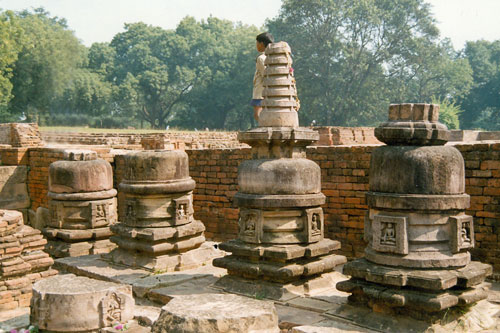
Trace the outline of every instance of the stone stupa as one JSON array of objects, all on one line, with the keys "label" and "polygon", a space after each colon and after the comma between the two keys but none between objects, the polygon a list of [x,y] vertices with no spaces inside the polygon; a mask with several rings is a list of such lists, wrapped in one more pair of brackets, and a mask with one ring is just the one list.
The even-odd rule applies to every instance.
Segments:
[{"label": "stone stupa", "polygon": [[227,291],[249,294],[262,294],[271,299],[286,299],[290,293],[296,295],[306,295],[325,288],[334,288],[330,273],[337,266],[346,262],[346,258],[332,253],[340,248],[340,242],[324,238],[324,218],[321,206],[325,201],[325,197],[321,192],[321,171],[319,166],[306,158],[306,146],[318,140],[318,132],[298,126],[296,90],[289,45],[285,42],[269,44],[266,50],[263,109],[259,118],[259,127],[239,134],[238,140],[252,146],[252,159],[241,163],[238,173],[239,192],[233,198],[239,209],[239,238],[220,244],[220,248],[232,254],[215,260],[213,265],[227,269],[228,274],[215,284]]},{"label": "stone stupa", "polygon": [[375,149],[372,153],[370,171],[370,191],[366,194],[369,210],[365,219],[365,240],[369,243],[365,250],[365,257],[348,263],[344,267],[344,274],[351,275],[352,279],[336,284],[339,290],[352,293],[348,300],[354,303],[363,303],[378,311],[408,314],[419,319],[434,321],[446,314],[448,309],[472,304],[488,297],[481,283],[493,272],[490,265],[472,261],[468,250],[474,246],[474,227],[473,218],[464,212],[469,207],[470,197],[465,192],[465,171],[463,157],[455,147],[444,145],[448,140],[449,132],[445,125],[438,122],[439,106],[431,104],[396,104],[389,107],[389,121],[376,128],[375,136],[387,145]]},{"label": "stone stupa", "polygon": [[49,169],[49,209],[50,217],[46,227],[41,231],[48,239],[47,251],[56,258],[65,257],[73,257],[86,255],[106,253],[112,250],[115,246],[109,239],[112,234],[110,226],[116,223],[117,217],[116,191],[113,187],[113,175],[110,163],[102,159],[97,158],[96,152],[84,150],[65,151],[65,159],[51,163]]},{"label": "stone stupa", "polygon": [[195,187],[195,182],[189,175],[188,155],[183,151],[175,151],[159,150],[135,152],[124,155],[125,172],[124,177],[119,186],[119,190],[124,196],[123,206],[120,210],[119,222],[110,228],[116,235],[111,237],[111,241],[117,244],[118,248],[103,257],[117,263],[159,272],[184,270],[198,267],[211,261],[214,256],[220,256],[219,251],[215,250],[213,246],[205,242],[204,233],[205,229],[204,225],[193,217],[192,192]]}]

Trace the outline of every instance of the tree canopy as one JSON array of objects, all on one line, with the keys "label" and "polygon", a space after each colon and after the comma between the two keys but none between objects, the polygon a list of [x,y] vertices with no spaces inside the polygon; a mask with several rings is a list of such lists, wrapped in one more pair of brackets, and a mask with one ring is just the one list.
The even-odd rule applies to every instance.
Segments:
[{"label": "tree canopy", "polygon": [[439,101],[443,106],[443,119],[450,127],[500,129],[500,42],[470,41],[463,50],[455,50],[448,39],[442,39],[428,5],[424,0],[284,0],[278,16],[266,20],[266,27],[259,28],[212,17],[199,21],[191,17],[184,18],[175,29],[165,29],[140,22],[130,23],[108,43],[95,43],[88,48],[81,44],[62,18],[53,17],[43,9],[25,10],[20,12],[0,11],[0,121],[17,121],[24,119],[50,125],[86,125],[104,127],[146,126],[153,128],[179,127],[183,128],[246,129],[254,125],[250,103],[256,56],[255,36],[263,31],[271,31],[277,41],[284,40],[291,45],[301,107],[298,115],[305,126],[315,120],[316,125],[373,126],[386,119],[388,103]]}]

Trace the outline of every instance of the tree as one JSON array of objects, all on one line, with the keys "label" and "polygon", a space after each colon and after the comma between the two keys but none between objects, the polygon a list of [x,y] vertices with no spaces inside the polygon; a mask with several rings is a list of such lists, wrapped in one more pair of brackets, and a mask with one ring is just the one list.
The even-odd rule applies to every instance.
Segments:
[{"label": "tree", "polygon": [[12,97],[12,85],[11,81],[12,75],[12,68],[18,56],[22,35],[22,31],[18,24],[14,13],[10,11],[2,12],[0,11],[0,82],[0,121],[2,122],[14,120],[12,116],[7,110],[7,106]]},{"label": "tree", "polygon": [[[202,79],[203,75],[196,68],[192,69],[184,65],[180,61],[189,51],[189,45],[172,31],[166,31],[158,27],[154,27],[141,23],[125,24],[125,32],[117,34],[109,45],[114,48],[116,53],[113,80],[117,83],[120,96],[131,97],[126,100],[122,100],[121,104],[133,109],[139,118],[149,122],[153,128],[165,128],[167,119],[172,116],[175,110],[183,101],[185,96],[190,90],[195,82]],[[135,91],[127,91],[131,89]]]},{"label": "tree", "polygon": [[341,0],[284,0],[279,16],[267,22],[269,29],[277,38],[289,42],[294,55],[295,71],[302,108],[299,113],[301,120],[307,123],[314,119],[319,123],[329,125],[371,125],[385,118],[385,111],[390,102],[430,102],[431,95],[452,95],[467,92],[467,85],[458,79],[467,75],[466,63],[460,60],[455,61],[447,45],[438,43],[439,32],[424,0],[361,0],[357,1]]},{"label": "tree", "polygon": [[83,65],[86,59],[85,48],[67,27],[65,20],[49,16],[49,13],[40,8],[32,12],[24,11],[18,14],[18,22],[24,33],[25,38],[22,44],[22,48],[15,63],[12,80],[14,97],[10,102],[10,111],[17,115],[25,114],[28,121],[37,121],[40,114],[46,114],[55,98],[61,96],[74,74],[75,70]]},{"label": "tree", "polygon": [[251,98],[252,84],[252,79],[255,69],[255,58],[257,54],[255,47],[255,36],[259,33],[256,28],[233,23],[229,21],[210,17],[205,21],[197,22],[191,18],[187,18],[180,23],[176,32],[183,37],[191,48],[191,53],[198,55],[191,58],[189,67],[203,67],[204,79],[197,82],[189,93],[186,99],[188,107],[178,114],[172,123],[183,127],[214,128],[222,129],[248,128],[251,124],[252,112],[249,102]]},{"label": "tree", "polygon": [[464,111],[461,115],[461,122],[464,128],[479,128],[491,130],[500,130],[500,40],[492,42],[482,40],[467,43],[463,53],[464,58],[469,62],[473,73],[473,84],[470,93],[458,99],[458,103]]}]

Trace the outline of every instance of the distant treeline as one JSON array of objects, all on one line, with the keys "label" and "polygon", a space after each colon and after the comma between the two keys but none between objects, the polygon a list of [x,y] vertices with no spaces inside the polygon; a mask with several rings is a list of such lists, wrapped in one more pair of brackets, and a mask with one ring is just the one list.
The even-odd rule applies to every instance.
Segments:
[{"label": "distant treeline", "polygon": [[291,45],[301,107],[299,113],[302,124],[350,126],[372,126],[386,119],[389,103],[421,102],[441,104],[441,120],[451,128],[479,128],[491,130],[500,130],[500,42],[469,41],[463,50],[454,50],[449,40],[440,38],[435,19],[424,0],[284,0],[279,15],[266,21],[266,27],[261,29],[211,17],[200,22],[190,17],[183,19],[174,31],[139,23],[125,24],[125,31],[115,35],[110,43],[95,43],[89,48],[85,47],[69,29],[64,19],[52,16],[43,9],[27,10],[20,12],[0,11],[0,122],[17,121],[35,121],[42,125],[73,125],[111,128],[128,127],[180,128],[245,129],[253,126],[250,103],[256,54],[255,36],[264,30],[270,31],[277,40],[285,40]]}]

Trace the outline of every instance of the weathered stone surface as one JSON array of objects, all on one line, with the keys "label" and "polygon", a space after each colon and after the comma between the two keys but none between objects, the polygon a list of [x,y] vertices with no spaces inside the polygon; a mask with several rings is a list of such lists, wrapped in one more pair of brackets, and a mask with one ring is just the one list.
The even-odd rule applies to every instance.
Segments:
[{"label": "weathered stone surface", "polygon": [[118,322],[123,323],[133,318],[134,308],[134,301],[132,297],[132,291],[130,286],[95,280],[84,277],[79,277],[69,274],[52,277],[35,283],[33,287],[33,297],[31,305],[31,323],[36,325],[41,329],[57,332],[77,332],[93,330],[110,326]]},{"label": "weathered stone surface", "polygon": [[391,312],[393,308],[403,309],[413,316],[419,316],[419,312],[444,313],[447,309],[474,303],[486,297],[484,291],[477,286],[493,271],[489,265],[471,262],[468,250],[474,247],[474,222],[471,216],[464,214],[470,203],[470,197],[465,193],[465,169],[462,154],[452,146],[445,146],[449,133],[445,125],[439,123],[438,106],[425,104],[401,104],[389,106],[389,121],[379,126],[374,133],[378,139],[389,145],[376,148],[372,153],[370,168],[370,190],[367,194],[368,212],[365,217],[364,238],[369,244],[365,249],[365,259],[358,259],[345,265],[344,272],[351,275],[352,279],[336,284],[339,290],[352,293],[349,300],[369,305],[374,311]]},{"label": "weathered stone surface", "polygon": [[[286,42],[272,43],[266,49],[266,58],[265,62],[266,66],[264,73],[264,91],[263,110],[259,117],[259,126],[264,127],[274,127],[278,126],[283,127],[298,127],[298,120],[297,111],[300,106],[297,97],[296,84],[291,67],[292,61],[290,48]],[[287,87],[292,91],[288,94],[276,94],[275,90]]]},{"label": "weathered stone surface", "polygon": [[261,280],[256,280],[244,278],[229,273],[229,275],[224,276],[216,282],[214,286],[230,293],[245,295],[250,297],[263,298],[280,301],[288,301],[300,296],[309,296],[320,295],[334,287],[337,280],[337,272],[331,272],[289,283],[276,282]]},{"label": "weathered stone surface", "polygon": [[0,210],[0,311],[12,310],[28,306],[31,298],[31,287],[32,283],[43,278],[57,274],[57,271],[51,269],[54,260],[44,251],[44,247],[47,242],[42,236],[40,231],[32,228],[23,224],[23,214],[17,211]]},{"label": "weathered stone surface", "polygon": [[113,235],[113,234],[109,227],[102,227],[104,228],[88,229],[68,229],[46,228],[43,230],[43,234],[50,240],[59,239],[69,242],[83,240],[91,240],[106,239]]},{"label": "weathered stone surface", "polygon": [[203,246],[204,243],[200,243],[198,248],[191,249],[187,252],[179,253],[174,252],[161,255],[153,255],[149,253],[133,251],[129,251],[124,248],[119,248],[112,251],[107,258],[110,258],[113,262],[133,267],[142,268],[151,271],[157,271],[166,272],[187,270],[192,269],[210,262],[215,258],[221,256],[220,250],[219,252],[211,245]]},{"label": "weathered stone surface", "polygon": [[370,191],[375,192],[390,193],[413,194],[440,195],[463,194],[465,190],[465,170],[463,156],[454,146],[382,146],[372,151],[370,167]]},{"label": "weathered stone surface", "polygon": [[278,261],[298,259],[299,258],[310,258],[329,254],[333,251],[340,249],[340,242],[329,239],[324,239],[315,243],[303,245],[274,245],[258,244],[260,245],[246,243],[237,239],[236,240],[232,240],[220,244],[219,248],[225,251],[230,252],[235,256],[248,257],[260,257]]},{"label": "weathered stone surface", "polygon": [[30,207],[30,200],[27,187],[27,180],[28,166],[0,166],[0,209],[24,209]]},{"label": "weathered stone surface", "polygon": [[281,195],[290,194],[312,194],[321,192],[321,174],[319,166],[312,161],[305,159],[289,159],[267,160],[255,160],[243,161],[239,167],[238,178],[239,190],[244,193],[251,194]]},{"label": "weathered stone surface", "polygon": [[360,280],[355,280],[351,279],[337,283],[336,287],[341,291],[352,293],[350,297],[354,302],[361,302],[369,305],[371,304],[382,303],[389,307],[402,308],[427,312],[439,312],[448,308],[459,305],[466,305],[487,298],[487,294],[480,285],[467,290],[454,289],[439,293],[427,292],[419,290],[392,288],[378,284],[365,282]]},{"label": "weathered stone surface", "polygon": [[156,333],[168,332],[174,333],[178,332],[193,333],[204,332],[208,333],[223,332],[249,332],[260,332],[264,333],[279,332],[277,314],[273,304],[269,302],[256,300],[234,295],[205,294],[201,295],[184,296],[173,299],[170,303],[163,307],[159,318],[153,326],[152,331]]},{"label": "weathered stone surface", "polygon": [[397,145],[442,145],[448,141],[450,134],[446,126],[438,122],[439,116],[439,105],[433,104],[394,104],[389,107],[389,122],[384,123],[375,129],[375,136],[381,141],[388,144]]},{"label": "weathered stone surface", "polygon": [[270,281],[286,283],[303,278],[311,276],[315,276],[332,271],[337,266],[345,263],[347,258],[333,254],[312,258],[306,260],[281,264],[270,261],[264,261],[252,262],[241,257],[235,256],[228,256],[214,260],[214,266],[226,268],[231,275],[238,275],[247,278],[255,279],[262,278]]},{"label": "weathered stone surface", "polygon": [[205,229],[204,225],[193,217],[192,191],[196,185],[189,175],[188,155],[183,151],[168,151],[164,150],[136,152],[124,155],[125,175],[119,187],[123,194],[123,199],[120,211],[120,223],[110,228],[117,234],[110,239],[120,247],[115,250],[108,256],[113,262],[155,271],[169,271],[190,269],[202,265],[216,256],[215,249],[211,246],[199,248],[206,241],[203,233]]},{"label": "weathered stone surface", "polygon": [[57,258],[80,256],[107,253],[116,248],[116,245],[108,239],[103,239],[101,240],[95,240],[72,243],[69,243],[65,241],[49,240],[46,247],[47,252],[53,256]]},{"label": "weathered stone surface", "polygon": [[152,243],[134,240],[133,238],[128,238],[117,236],[111,237],[111,240],[121,248],[130,251],[139,251],[145,255],[150,255],[155,256],[167,253],[181,253],[198,247],[205,241],[205,237],[202,234],[194,237],[182,239],[177,239],[170,241],[163,241]]},{"label": "weathered stone surface", "polygon": [[188,156],[184,151],[176,150],[165,150],[161,151],[143,151],[130,153],[124,156],[126,167],[123,181],[120,185],[120,189],[130,193],[145,194],[165,193],[186,192],[194,189],[194,182],[189,176]]},{"label": "weathered stone surface", "polygon": [[49,191],[56,193],[66,193],[93,192],[109,190],[113,188],[113,178],[111,165],[107,161],[100,159],[86,161],[57,161],[51,164],[49,168]]},{"label": "weathered stone surface", "polygon": [[453,270],[447,269],[435,269],[431,270],[425,269],[412,269],[386,266],[375,264],[364,259],[359,259],[345,264],[343,268],[343,273],[352,277],[370,282],[386,285],[401,287],[405,286],[429,290],[445,290],[457,286],[464,288],[468,288],[482,283],[487,276],[491,274],[492,270],[491,266],[474,261],[462,268]]},{"label": "weathered stone surface", "polygon": [[111,230],[120,237],[123,237],[135,239],[143,241],[149,241],[153,242],[165,240],[179,239],[191,236],[199,235],[205,231],[205,226],[199,220],[194,220],[192,223],[181,225],[177,227],[157,228],[145,228],[129,227],[122,224],[118,224],[111,226]]}]

